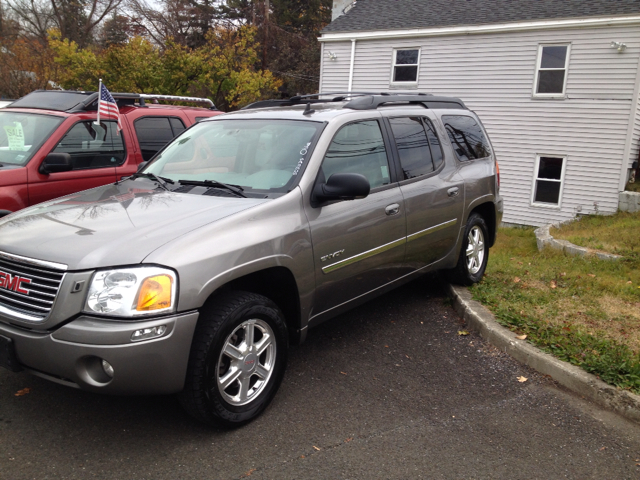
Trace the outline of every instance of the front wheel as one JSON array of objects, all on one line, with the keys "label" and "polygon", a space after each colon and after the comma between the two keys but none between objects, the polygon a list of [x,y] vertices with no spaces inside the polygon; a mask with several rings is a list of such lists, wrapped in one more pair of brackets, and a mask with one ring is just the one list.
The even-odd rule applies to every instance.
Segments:
[{"label": "front wheel", "polygon": [[476,213],[472,213],[469,217],[466,226],[460,254],[456,267],[447,271],[447,276],[449,280],[460,285],[469,286],[480,281],[486,268],[489,254],[489,248],[487,243],[488,235],[488,229],[483,217]]},{"label": "front wheel", "polygon": [[203,308],[192,344],[184,391],[179,395],[180,402],[189,414],[199,420],[212,425],[230,427],[243,425],[258,416],[267,406],[275,396],[284,374],[287,358],[288,337],[286,324],[282,314],[276,305],[266,297],[248,292],[229,292],[215,299]]}]

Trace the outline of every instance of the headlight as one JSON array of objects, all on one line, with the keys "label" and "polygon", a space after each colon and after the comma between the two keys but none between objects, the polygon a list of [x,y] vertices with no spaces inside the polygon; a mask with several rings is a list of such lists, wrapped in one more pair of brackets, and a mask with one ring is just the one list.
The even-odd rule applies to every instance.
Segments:
[{"label": "headlight", "polygon": [[174,271],[158,267],[134,267],[120,269],[97,271],[92,278],[85,306],[85,312],[127,317],[147,315],[175,310],[175,295],[177,288],[177,277]]}]

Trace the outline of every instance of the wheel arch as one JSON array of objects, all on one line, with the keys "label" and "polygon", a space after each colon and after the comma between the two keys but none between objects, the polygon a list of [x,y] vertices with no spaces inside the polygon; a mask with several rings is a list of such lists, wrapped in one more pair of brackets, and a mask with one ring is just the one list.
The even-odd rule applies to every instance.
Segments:
[{"label": "wheel arch", "polygon": [[275,266],[252,272],[231,280],[220,286],[210,294],[205,303],[209,302],[221,293],[231,291],[245,291],[261,295],[268,298],[275,303],[284,315],[289,334],[289,340],[291,344],[301,344],[301,319],[299,289],[293,273],[287,268],[282,266]]},{"label": "wheel arch", "polygon": [[489,248],[494,245],[496,238],[497,225],[496,224],[496,213],[494,204],[492,201],[488,201],[474,206],[469,212],[467,219],[474,213],[477,213],[482,216],[485,221],[487,225],[489,238],[487,239]]}]

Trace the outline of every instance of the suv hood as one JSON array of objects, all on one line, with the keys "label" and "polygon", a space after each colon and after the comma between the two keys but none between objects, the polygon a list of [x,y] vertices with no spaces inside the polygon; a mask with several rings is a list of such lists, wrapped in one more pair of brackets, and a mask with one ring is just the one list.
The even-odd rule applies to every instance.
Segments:
[{"label": "suv hood", "polygon": [[186,233],[205,225],[267,201],[263,199],[221,197],[174,193],[157,188],[153,182],[141,179],[100,187],[64,197],[28,208],[0,219],[0,251],[68,265],[69,270],[89,269],[139,263],[155,249]]}]

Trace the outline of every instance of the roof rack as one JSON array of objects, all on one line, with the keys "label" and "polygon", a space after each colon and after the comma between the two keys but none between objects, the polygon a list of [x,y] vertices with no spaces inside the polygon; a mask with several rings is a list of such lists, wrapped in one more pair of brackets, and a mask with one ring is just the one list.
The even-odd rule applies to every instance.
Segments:
[{"label": "roof rack", "polygon": [[[21,98],[12,103],[10,107],[42,109],[53,110],[71,113],[96,109],[98,98],[98,92],[37,90]],[[120,108],[125,105],[134,105],[137,101],[140,106],[145,106],[146,101],[160,100],[167,101],[177,101],[203,104],[208,105],[210,109],[217,109],[211,100],[206,98],[132,93],[122,93],[112,92],[112,95]]]},{"label": "roof rack", "polygon": [[[468,109],[461,99],[450,97],[444,97],[422,92],[412,92],[408,93],[402,92],[383,92],[379,93],[369,92],[330,92],[295,96],[288,99],[257,101],[242,108],[247,109],[274,107],[279,107],[318,103],[337,102],[348,101],[343,107],[355,110],[363,110],[376,109],[380,106],[401,103],[417,104],[430,109]],[[333,97],[328,99],[320,97]]]}]

